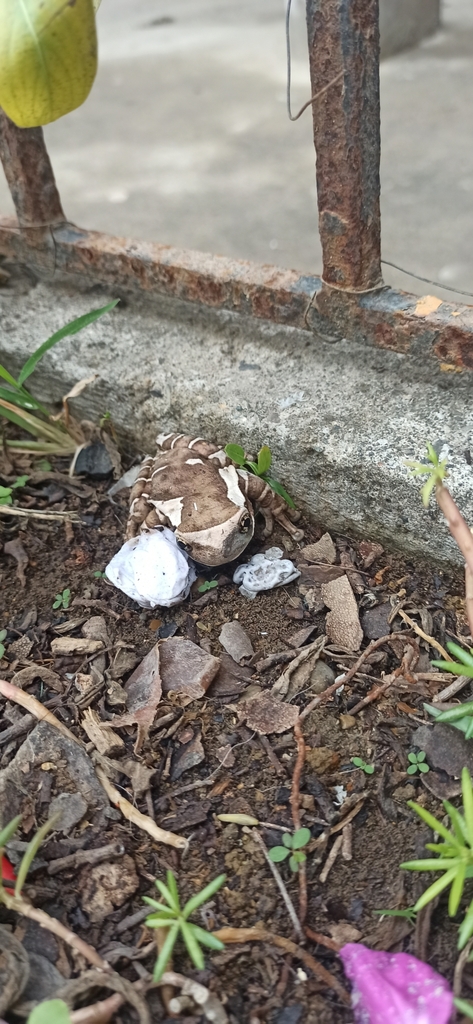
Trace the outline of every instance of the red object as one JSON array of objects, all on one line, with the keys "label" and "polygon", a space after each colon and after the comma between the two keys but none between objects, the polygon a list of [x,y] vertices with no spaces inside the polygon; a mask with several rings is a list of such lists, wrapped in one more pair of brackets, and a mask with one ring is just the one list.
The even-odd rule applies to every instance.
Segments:
[{"label": "red object", "polygon": [[[16,877],[14,869],[7,857],[3,854],[1,868],[2,877],[2,881],[9,881],[16,882]],[[13,893],[13,890],[5,886],[7,892]]]}]

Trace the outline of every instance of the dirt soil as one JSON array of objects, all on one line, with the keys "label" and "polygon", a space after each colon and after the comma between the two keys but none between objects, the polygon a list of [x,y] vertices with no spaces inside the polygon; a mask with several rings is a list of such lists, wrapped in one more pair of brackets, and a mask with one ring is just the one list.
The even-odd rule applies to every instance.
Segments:
[{"label": "dirt soil", "polygon": [[[441,797],[457,799],[464,737],[451,727],[444,759],[426,750],[430,772],[407,774],[409,752],[419,750],[415,730],[431,721],[422,707],[448,684],[429,664],[439,653],[398,614],[403,611],[423,632],[441,644],[466,635],[461,578],[385,552],[378,546],[335,536],[336,566],[308,562],[301,549],[320,538],[324,530],[306,521],[304,541],[298,546],[278,529],[270,540],[254,539],[250,554],[279,543],[303,571],[293,584],[247,600],[232,582],[233,566],[200,576],[185,604],[167,610],[143,611],[100,575],[123,540],[128,491],[109,499],[110,480],[68,479],[64,461],[41,473],[24,457],[0,477],[4,487],[25,471],[31,477],[14,498],[23,507],[53,511],[75,510],[82,521],[72,524],[0,515],[0,630],[4,630],[0,676],[36,698],[86,744],[76,765],[76,780],[62,757],[24,747],[35,723],[17,703],[0,698],[0,815],[24,814],[22,825],[7,851],[13,865],[49,812],[50,803],[65,792],[73,821],[51,833],[40,848],[23,891],[24,896],[72,929],[111,963],[120,976],[132,982],[150,977],[156,957],[154,933],[145,927],[142,895],[157,896],[153,881],[171,868],[186,899],[224,871],[226,884],[194,920],[208,929],[262,927],[300,944],[252,826],[219,821],[218,814],[248,814],[263,822],[258,831],[268,849],[282,841],[280,827],[295,828],[290,799],[297,752],[293,729],[264,735],[245,724],[243,711],[246,698],[270,690],[293,657],[324,634],[327,611],[319,589],[328,574],[348,575],[365,633],[361,646],[392,632],[412,638],[382,642],[347,685],[331,695],[301,721],[306,754],[300,780],[300,823],[311,831],[306,864],[308,901],[305,925],[323,941],[306,936],[304,948],[348,990],[336,949],[347,941],[359,940],[374,948],[411,951],[452,980],[458,922],[449,921],[443,897],[431,914],[419,914],[416,927],[403,917],[375,917],[374,910],[410,907],[426,885],[426,879],[399,869],[400,861],[421,855],[430,833],[406,803],[412,798],[442,817]],[[197,971],[178,942],[172,969],[203,983],[220,998],[231,1024],[349,1024],[352,1010],[300,959],[269,941],[245,941],[205,955],[205,970]],[[84,761],[95,774],[94,747],[80,724],[88,707],[104,722],[126,712],[126,679],[156,643],[182,636],[223,661],[221,670],[201,699],[187,700],[172,690],[161,698],[149,736],[135,753],[136,724],[116,729],[117,747],[111,754],[110,780],[134,806],[189,842],[183,852],[153,840],[104,799],[93,807],[79,779]],[[31,960],[41,958],[41,986],[52,964],[63,978],[54,977],[49,987],[28,991],[4,1015],[9,1024],[24,1019],[35,998],[44,998],[89,969],[82,955],[38,925],[1,908],[0,923],[20,939]],[[302,690],[287,699],[302,712],[313,698],[353,664],[358,655],[329,639]],[[224,623],[239,620],[255,652],[237,665],[218,640]],[[60,637],[66,640],[102,635],[99,654],[54,653],[51,645]],[[76,852],[98,849],[115,843],[115,854],[93,866],[81,865]],[[300,879],[284,862],[278,867],[297,912]],[[146,1001],[154,1022],[170,1020],[158,990],[149,990]],[[381,696],[352,715],[360,699],[402,664]],[[74,1001],[75,1008],[110,996],[110,990],[93,983]],[[140,1018],[129,1004],[112,1017],[119,1024],[130,1024]],[[2,790],[2,778],[22,747],[26,751],[19,768]],[[178,1017],[189,1024],[205,1019],[192,1007]],[[52,605],[66,589],[71,591],[67,610]],[[327,874],[327,859],[341,835],[344,839]],[[65,856],[72,858],[60,871],[50,873],[52,863]],[[368,774],[351,763],[354,756],[375,769]],[[150,769],[140,782],[129,762]],[[270,668],[261,663],[278,652],[284,657]],[[218,586],[201,593],[203,580],[218,579]],[[19,569],[14,553],[25,553],[29,564]],[[473,984],[464,973],[464,996],[473,995]],[[350,826],[335,828],[356,808]],[[82,802],[74,815],[73,797]],[[468,685],[460,699],[471,699]]]}]

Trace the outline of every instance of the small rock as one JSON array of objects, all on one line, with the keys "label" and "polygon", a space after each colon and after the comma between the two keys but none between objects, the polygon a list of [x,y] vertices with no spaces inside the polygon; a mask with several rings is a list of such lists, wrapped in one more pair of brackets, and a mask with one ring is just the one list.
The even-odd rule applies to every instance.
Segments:
[{"label": "small rock", "polygon": [[305,754],[305,760],[309,768],[320,774],[336,770],[340,762],[340,755],[331,749],[323,746],[314,748],[306,747]]},{"label": "small rock", "polygon": [[285,641],[290,647],[299,648],[303,646],[311,637],[316,628],[316,624],[312,624],[301,629],[300,629]]},{"label": "small rock", "polygon": [[342,566],[326,564],[312,565],[300,565],[300,569],[301,573],[299,583],[301,585],[312,587],[316,585],[321,585],[337,579],[345,575],[345,571]]},{"label": "small rock", "polygon": [[165,694],[171,691],[184,695],[188,701],[201,698],[220,669],[220,660],[204,651],[194,643],[181,637],[172,637],[160,644],[160,668],[163,693]]},{"label": "small rock", "polygon": [[57,637],[51,641],[51,649],[53,654],[57,656],[64,656],[77,654],[84,655],[97,653],[103,650],[105,645],[102,640],[71,637]]},{"label": "small rock", "polygon": [[416,795],[416,788],[411,783],[406,785],[397,787],[393,792],[393,796],[400,801],[406,801],[414,799]]},{"label": "small rock", "polygon": [[196,766],[205,759],[205,754],[199,733],[196,734],[190,741],[182,745],[176,752],[173,758],[171,776],[171,781],[177,781],[181,776],[185,772]]},{"label": "small rock", "polygon": [[300,1023],[303,1011],[303,1006],[300,1004],[294,1004],[284,1008],[280,1011],[275,1019],[275,1024],[298,1024]]},{"label": "small rock", "polygon": [[331,564],[335,563],[337,552],[332,539],[329,533],[325,533],[318,542],[304,546],[300,552],[306,561],[311,562],[325,562]]},{"label": "small rock", "polygon": [[88,914],[90,921],[94,923],[101,922],[117,908],[123,905],[135,893],[139,886],[139,881],[133,860],[130,856],[125,854],[118,862],[103,862],[83,870],[80,875],[81,901],[83,910]]},{"label": "small rock", "polygon": [[358,609],[353,592],[347,577],[343,576],[326,584],[322,588],[322,596],[327,606],[331,609],[326,617],[326,632],[332,641],[350,651],[358,651],[363,638],[363,632],[360,625],[358,614]]},{"label": "small rock", "polygon": [[460,778],[463,766],[467,767],[471,775],[473,775],[473,749],[471,744],[458,729],[440,722],[432,727],[422,726],[413,732],[412,739],[413,744],[426,753],[426,759],[431,766],[441,769],[454,778]]},{"label": "small rock", "polygon": [[108,476],[113,471],[113,465],[109,454],[105,446],[102,442],[96,442],[82,448],[79,452],[74,465],[74,473],[78,475],[85,474],[93,477],[100,478]]},{"label": "small rock", "polygon": [[392,611],[392,606],[387,602],[375,606],[365,611],[361,617],[361,623],[364,634],[370,640],[376,640],[390,633],[392,628],[388,621]]},{"label": "small rock", "polygon": [[60,814],[60,818],[54,825],[55,830],[68,833],[84,816],[87,810],[87,801],[78,793],[73,793],[63,792],[52,800],[49,809],[50,818],[56,814]]},{"label": "small rock", "polygon": [[341,946],[345,945],[347,943],[357,942],[362,937],[362,933],[352,925],[344,921],[334,924],[328,926],[328,931],[333,940]]},{"label": "small rock", "polygon": [[331,685],[332,685],[336,677],[335,673],[331,667],[325,662],[319,659],[311,673],[309,685],[312,692],[316,694],[320,694]]},{"label": "small rock", "polygon": [[40,1002],[45,1000],[54,998],[56,992],[64,985],[66,980],[49,959],[39,954],[32,952],[28,952],[28,957],[30,968],[29,978],[26,986],[22,994],[22,1001],[30,1001]]},{"label": "small rock", "polygon": [[224,623],[219,636],[219,641],[229,655],[233,658],[235,662],[240,663],[245,658],[251,658],[254,653],[250,638],[237,619],[233,619],[232,621]]},{"label": "small rock", "polygon": [[342,730],[347,730],[356,726],[357,722],[356,718],[349,714],[341,714],[339,717],[340,726]]}]

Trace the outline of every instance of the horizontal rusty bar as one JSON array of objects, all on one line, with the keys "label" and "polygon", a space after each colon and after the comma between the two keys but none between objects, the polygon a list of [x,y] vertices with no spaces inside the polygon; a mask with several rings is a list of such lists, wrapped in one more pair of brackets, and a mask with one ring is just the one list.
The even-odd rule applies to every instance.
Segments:
[{"label": "horizontal rusty bar", "polygon": [[[101,284],[114,294],[139,293],[153,297],[165,296],[218,310],[227,310],[291,327],[301,328],[331,340],[344,337],[358,343],[432,359],[444,369],[473,370],[473,307],[465,304],[426,302],[417,296],[386,287],[360,295],[326,287],[319,277],[300,274],[296,271],[161,245],[119,238],[66,225],[53,230],[57,279],[92,285]],[[32,268],[32,257],[14,218],[1,218],[0,223],[0,254]]]},{"label": "horizontal rusty bar", "polygon": [[380,174],[379,23],[378,0],[306,0],[314,134],[320,235],[323,254],[323,280],[334,287],[358,291],[369,290],[382,283],[380,235]]}]

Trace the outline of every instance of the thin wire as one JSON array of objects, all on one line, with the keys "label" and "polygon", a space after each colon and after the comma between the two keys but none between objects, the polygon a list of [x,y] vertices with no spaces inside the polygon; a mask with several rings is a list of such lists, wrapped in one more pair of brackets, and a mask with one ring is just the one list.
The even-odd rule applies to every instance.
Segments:
[{"label": "thin wire", "polygon": [[292,115],[291,104],[291,55],[290,32],[290,17],[292,0],[287,0],[286,17],[286,38],[287,70],[286,101],[288,117],[293,122],[299,119],[306,109],[310,106],[321,96],[344,76],[344,69],[331,81],[323,87],[304,104],[296,115]]},{"label": "thin wire", "polygon": [[389,261],[382,259],[381,263],[400,271],[405,274],[419,280],[433,285],[436,287],[472,298],[473,296],[473,292],[462,290],[417,274]]}]

